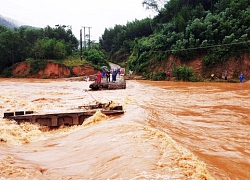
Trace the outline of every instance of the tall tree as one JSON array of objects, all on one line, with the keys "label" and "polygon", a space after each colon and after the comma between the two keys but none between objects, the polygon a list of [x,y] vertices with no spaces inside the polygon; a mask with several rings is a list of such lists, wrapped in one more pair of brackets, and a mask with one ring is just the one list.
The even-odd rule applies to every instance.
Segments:
[{"label": "tall tree", "polygon": [[4,70],[3,69],[23,60],[24,60],[25,56],[25,51],[24,49],[25,47],[23,39],[20,38],[19,34],[11,30],[6,30],[8,31],[1,32],[0,35],[0,71]]},{"label": "tall tree", "polygon": [[169,0],[143,0],[142,4],[146,9],[155,11],[159,13],[164,6]]}]

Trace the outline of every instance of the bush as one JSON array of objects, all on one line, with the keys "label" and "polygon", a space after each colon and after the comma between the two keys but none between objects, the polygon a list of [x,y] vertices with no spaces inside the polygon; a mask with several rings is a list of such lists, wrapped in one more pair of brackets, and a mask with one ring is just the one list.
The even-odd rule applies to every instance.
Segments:
[{"label": "bush", "polygon": [[105,55],[102,51],[94,49],[89,50],[85,51],[84,50],[83,56],[86,60],[94,65],[99,66],[108,66],[108,60],[107,60]]},{"label": "bush", "polygon": [[11,68],[7,68],[3,70],[2,75],[3,77],[8,78],[12,76],[12,69]]},{"label": "bush", "polygon": [[237,79],[228,79],[228,82],[231,83],[238,83],[240,81]]},{"label": "bush", "polygon": [[34,61],[29,61],[30,63],[30,68],[29,73],[32,74],[37,74],[40,70],[44,69],[48,61],[44,60],[32,60]]},{"label": "bush", "polygon": [[197,78],[194,76],[193,72],[193,68],[191,67],[185,66],[187,65],[181,65],[183,66],[176,67],[173,71],[172,73],[174,77],[175,76],[177,80],[190,81],[197,81]]},{"label": "bush", "polygon": [[157,81],[161,81],[166,79],[166,73],[163,71],[159,71],[161,72],[158,72],[152,76],[152,80]]}]

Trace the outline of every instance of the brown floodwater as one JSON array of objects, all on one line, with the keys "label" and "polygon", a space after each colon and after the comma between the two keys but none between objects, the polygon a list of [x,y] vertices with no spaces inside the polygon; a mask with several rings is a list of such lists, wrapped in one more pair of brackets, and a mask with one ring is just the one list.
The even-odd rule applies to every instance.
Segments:
[{"label": "brown floodwater", "polygon": [[[127,88],[120,90],[89,91],[88,85],[92,82],[71,81],[64,79],[51,80],[47,79],[0,79],[0,179],[57,179],[141,179],[223,179],[241,180],[250,179],[250,83],[201,83],[138,81],[127,81]],[[67,112],[79,111],[78,106],[96,103],[96,101],[103,102],[112,101],[123,106],[125,111],[124,115],[113,117],[107,117],[99,112],[85,121],[82,125],[49,130],[42,128],[37,125],[27,124],[18,125],[12,121],[6,120],[2,118],[4,111],[31,110],[38,113]]]}]

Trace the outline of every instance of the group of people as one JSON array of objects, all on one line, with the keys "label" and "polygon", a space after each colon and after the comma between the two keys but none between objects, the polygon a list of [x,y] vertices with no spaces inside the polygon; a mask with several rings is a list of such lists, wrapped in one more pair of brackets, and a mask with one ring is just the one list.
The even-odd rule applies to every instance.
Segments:
[{"label": "group of people", "polygon": [[[239,81],[242,82],[243,82],[244,78],[244,76],[242,72],[239,77]],[[226,70],[224,74],[224,79],[227,80],[228,80],[228,72]]]},{"label": "group of people", "polygon": [[[239,77],[239,81],[242,82],[243,82],[244,78],[244,76],[242,72]],[[227,80],[228,80],[228,73],[226,70],[224,73],[224,79]],[[211,74],[211,80],[215,80],[215,78],[218,78],[213,74]]]},{"label": "group of people", "polygon": [[102,79],[102,78],[106,77],[107,82],[110,82],[110,77],[112,74],[112,82],[115,82],[116,80],[117,74],[119,74],[119,70],[115,70],[117,69],[110,71],[111,70],[103,71],[102,74],[99,70],[97,74],[96,73],[97,83],[100,83]]},{"label": "group of people", "polygon": [[[97,79],[97,83],[100,83],[102,79],[102,78],[106,77],[107,82],[110,82],[110,77],[112,74],[112,82],[115,82],[116,80],[117,74],[119,74],[119,69],[115,69],[110,71],[111,70],[103,71],[102,74],[99,70],[98,73],[96,75]],[[239,77],[239,81],[242,82],[243,82],[244,78],[244,76],[242,72]],[[224,79],[227,80],[228,80],[228,73],[226,70],[224,73]],[[171,75],[169,70],[168,72],[167,70],[166,75],[167,79],[169,80]],[[216,76],[213,74],[211,74],[211,81],[214,80],[215,80]],[[86,80],[85,78],[85,81],[89,81],[89,80],[88,76]],[[134,72],[130,71],[130,75]]]}]

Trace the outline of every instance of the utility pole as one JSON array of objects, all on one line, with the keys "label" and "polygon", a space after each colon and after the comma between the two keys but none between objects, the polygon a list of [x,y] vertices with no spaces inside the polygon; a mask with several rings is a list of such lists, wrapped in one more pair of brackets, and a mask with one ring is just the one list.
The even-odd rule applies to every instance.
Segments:
[{"label": "utility pole", "polygon": [[80,51],[81,49],[80,55],[81,61],[82,59],[82,29],[80,29]]},{"label": "utility pole", "polygon": [[84,27],[84,48],[86,51],[86,38],[85,29],[85,25]]},{"label": "utility pole", "polygon": [[89,45],[89,50],[91,48],[90,41],[90,28],[92,27],[88,27],[89,29],[89,37],[88,41]]},{"label": "utility pole", "polygon": [[91,40],[90,42],[90,28],[91,28],[93,27],[88,27],[82,26],[84,29],[84,49],[86,50],[87,45],[86,44],[86,35],[87,37],[86,33],[85,28],[88,28],[89,29],[88,40],[87,38],[88,42],[88,46],[90,50],[91,43],[90,45]]}]

